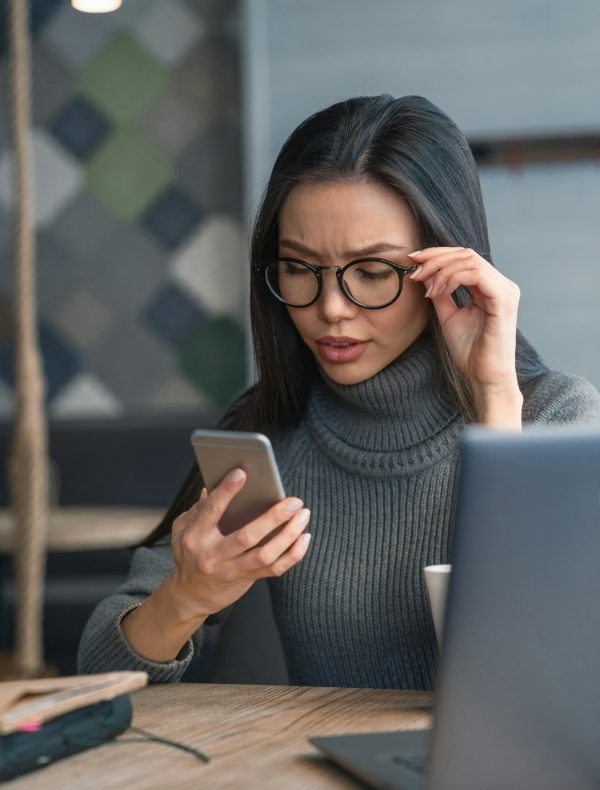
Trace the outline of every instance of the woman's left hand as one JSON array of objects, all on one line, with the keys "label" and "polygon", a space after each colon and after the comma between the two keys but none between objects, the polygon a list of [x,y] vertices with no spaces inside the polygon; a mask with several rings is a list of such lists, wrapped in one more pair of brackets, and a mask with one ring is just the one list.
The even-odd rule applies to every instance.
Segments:
[{"label": "woman's left hand", "polygon": [[[515,362],[517,315],[520,293],[518,286],[506,277],[472,249],[457,247],[430,247],[411,254],[411,259],[421,267],[409,277],[426,287],[426,296],[432,300],[449,352],[456,365],[469,379],[474,389],[491,388],[499,390],[509,390],[516,387],[516,375]],[[450,295],[460,285],[468,286],[474,301],[470,307],[457,308]]]}]

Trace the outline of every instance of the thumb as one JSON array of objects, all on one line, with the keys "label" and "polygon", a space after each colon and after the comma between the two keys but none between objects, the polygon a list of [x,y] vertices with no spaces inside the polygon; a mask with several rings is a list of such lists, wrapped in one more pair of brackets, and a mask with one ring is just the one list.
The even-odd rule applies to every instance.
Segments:
[{"label": "thumb", "polygon": [[205,494],[204,499],[202,494],[198,506],[201,510],[207,510],[211,516],[210,521],[217,525],[231,501],[244,485],[247,478],[247,473],[242,468],[235,468],[228,473],[223,479],[211,492]]},{"label": "thumb", "polygon": [[432,300],[436,315],[441,326],[442,326],[459,311],[450,294],[444,293],[432,299]]}]

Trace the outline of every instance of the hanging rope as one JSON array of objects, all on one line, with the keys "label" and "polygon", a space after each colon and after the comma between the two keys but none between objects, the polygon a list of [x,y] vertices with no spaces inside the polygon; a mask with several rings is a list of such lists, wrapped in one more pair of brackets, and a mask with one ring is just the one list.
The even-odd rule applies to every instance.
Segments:
[{"label": "hanging rope", "polygon": [[48,512],[48,484],[47,429],[44,408],[45,385],[37,339],[35,286],[35,236],[33,230],[33,198],[30,146],[30,99],[31,95],[30,46],[28,30],[29,0],[10,0],[10,21],[9,40],[11,79],[11,114],[14,156],[13,160],[14,192],[16,197],[14,263],[15,369],[15,420],[10,462],[10,482],[15,534],[15,572],[17,583],[16,638],[14,669],[19,676],[32,677],[43,672],[43,600]]}]

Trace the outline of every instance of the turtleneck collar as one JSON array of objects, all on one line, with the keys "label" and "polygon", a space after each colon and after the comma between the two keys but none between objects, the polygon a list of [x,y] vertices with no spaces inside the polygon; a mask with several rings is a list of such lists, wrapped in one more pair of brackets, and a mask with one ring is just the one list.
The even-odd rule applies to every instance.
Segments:
[{"label": "turtleneck collar", "polygon": [[438,382],[439,363],[431,340],[423,336],[387,367],[366,381],[350,385],[337,384],[321,372],[312,389],[308,404],[307,421],[314,439],[324,452],[345,468],[355,468],[363,474],[386,475],[412,472],[430,465],[455,448],[457,435],[463,424],[457,409],[440,389]]}]

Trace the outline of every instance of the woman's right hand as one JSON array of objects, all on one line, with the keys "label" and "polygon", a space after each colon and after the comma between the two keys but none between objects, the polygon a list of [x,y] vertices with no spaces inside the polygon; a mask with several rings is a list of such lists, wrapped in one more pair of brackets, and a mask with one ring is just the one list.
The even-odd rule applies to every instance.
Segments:
[{"label": "woman's right hand", "polygon": [[[197,503],[173,522],[171,544],[176,568],[165,583],[182,622],[200,620],[227,607],[240,598],[258,578],[280,576],[296,564],[305,556],[311,536],[303,532],[310,518],[310,511],[304,508],[301,499],[289,497],[276,504],[261,516],[229,535],[223,535],[219,528],[219,522],[229,503],[245,484],[247,474],[239,468],[230,472],[209,495],[204,488]],[[268,534],[281,527],[269,540]]]}]

